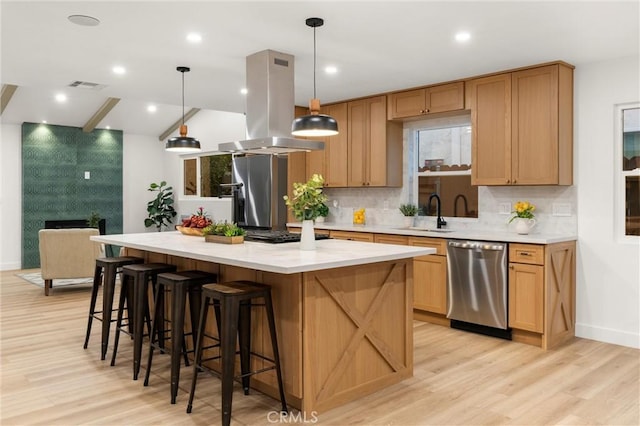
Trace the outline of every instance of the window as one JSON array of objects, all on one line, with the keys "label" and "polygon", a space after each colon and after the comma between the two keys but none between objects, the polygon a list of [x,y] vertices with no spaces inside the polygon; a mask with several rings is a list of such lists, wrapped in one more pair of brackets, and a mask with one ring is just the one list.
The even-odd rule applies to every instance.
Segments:
[{"label": "window", "polygon": [[[220,183],[231,183],[232,177],[232,154],[220,154],[218,155],[205,155],[195,158],[191,158],[183,160],[184,180],[184,190],[183,195],[188,196],[214,197],[230,195],[231,188],[220,188]],[[198,180],[200,183],[199,187],[197,184]]]},{"label": "window", "polygon": [[627,236],[640,236],[640,104],[618,106],[616,117],[617,126],[616,135],[617,154],[616,159],[616,169],[619,176],[618,183],[618,208],[617,212],[620,231],[616,234]]},{"label": "window", "polygon": [[416,147],[413,163],[416,177],[415,182],[415,194],[414,199],[419,207],[420,215],[436,215],[435,202],[430,209],[427,205],[430,195],[434,193],[438,194],[441,200],[441,215],[447,217],[461,217],[478,218],[478,192],[477,187],[471,185],[471,133],[470,116],[467,114],[459,116],[425,120],[411,125]]}]

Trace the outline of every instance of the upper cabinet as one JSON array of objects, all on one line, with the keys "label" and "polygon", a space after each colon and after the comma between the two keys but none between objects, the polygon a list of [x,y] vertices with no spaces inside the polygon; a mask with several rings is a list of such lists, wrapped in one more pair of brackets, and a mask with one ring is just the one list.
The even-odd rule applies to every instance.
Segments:
[{"label": "upper cabinet", "polygon": [[472,132],[472,185],[571,185],[573,172],[572,166],[573,136],[573,67],[559,63],[470,80],[466,87],[471,110]]},{"label": "upper cabinet", "polygon": [[349,187],[367,187],[402,186],[402,123],[398,122],[387,121],[387,110],[386,97],[384,95],[348,102],[348,179],[347,183]]},{"label": "upper cabinet", "polygon": [[314,151],[307,153],[306,160],[306,166],[309,176],[315,173],[322,174],[325,180],[324,187],[347,187],[347,147],[348,131],[347,102],[335,104],[321,107],[321,114],[326,114],[331,116],[337,121],[338,125],[339,134],[334,136],[322,138],[317,139],[325,142],[325,151]]},{"label": "upper cabinet", "polygon": [[464,82],[453,83],[427,87],[425,88],[393,93],[388,95],[389,108],[388,111],[388,120],[418,117],[430,114],[454,111],[464,109]]}]

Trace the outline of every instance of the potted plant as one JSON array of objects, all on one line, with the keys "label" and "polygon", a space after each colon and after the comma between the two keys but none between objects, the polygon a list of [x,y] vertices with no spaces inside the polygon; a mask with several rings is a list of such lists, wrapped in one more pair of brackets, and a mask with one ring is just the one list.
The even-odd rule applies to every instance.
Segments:
[{"label": "potted plant", "polygon": [[324,203],[319,206],[318,212],[319,216],[315,219],[316,223],[320,223],[324,222],[329,213],[329,208]]},{"label": "potted plant", "polygon": [[99,223],[101,219],[100,215],[96,212],[92,211],[88,218],[86,222],[88,227],[93,228],[97,228],[99,227]]},{"label": "potted plant", "polygon": [[405,204],[401,204],[399,208],[404,217],[404,227],[411,227],[413,224],[414,218],[418,211],[418,207],[415,204],[409,203]]},{"label": "potted plant", "polygon": [[285,195],[284,198],[286,205],[290,207],[296,219],[302,221],[302,228],[300,248],[304,250],[315,250],[315,235],[313,229],[313,220],[320,216],[321,205],[327,201],[327,197],[322,191],[324,180],[322,176],[318,174],[314,174],[306,183],[293,183],[293,193],[291,198]]},{"label": "potted plant", "polygon": [[533,212],[535,210],[535,206],[527,201],[519,201],[514,204],[514,210],[511,212],[514,214],[509,221],[509,223],[515,220],[516,222],[515,226],[517,234],[528,234],[531,229],[536,223]]},{"label": "potted plant", "polygon": [[173,206],[174,203],[172,187],[167,185],[167,184],[164,180],[159,184],[155,183],[151,183],[147,191],[157,192],[156,197],[147,203],[148,218],[144,220],[145,227],[150,227],[156,225],[157,231],[161,231],[163,226],[167,227],[171,224],[173,219],[177,214]]},{"label": "potted plant", "polygon": [[238,244],[244,242],[244,236],[246,233],[244,229],[237,226],[237,224],[224,221],[222,222],[213,223],[203,228],[202,232],[206,242],[210,242],[230,244]]}]

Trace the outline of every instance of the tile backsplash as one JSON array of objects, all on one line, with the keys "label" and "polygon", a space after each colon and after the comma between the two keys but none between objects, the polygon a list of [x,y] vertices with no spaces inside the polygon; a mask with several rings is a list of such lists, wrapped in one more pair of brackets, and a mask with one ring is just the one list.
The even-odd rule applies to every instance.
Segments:
[{"label": "tile backsplash", "polygon": [[[577,234],[576,198],[577,198],[575,186],[563,187],[556,186],[496,187],[479,186],[479,215],[478,219],[462,218],[445,218],[448,223],[447,227],[453,229],[474,229],[503,231],[510,230],[513,225],[507,224],[512,214],[500,214],[500,204],[507,203],[510,211],[516,201],[528,201],[536,206],[535,217],[537,223],[531,233],[560,234]],[[326,188],[325,192],[329,199],[328,203],[330,214],[326,221],[341,224],[351,224],[353,209],[365,208],[367,224],[403,227],[403,217],[398,208],[400,204],[408,202],[409,192],[404,188]],[[571,208],[567,215],[553,216],[553,206],[560,203]],[[433,226],[436,218],[421,216],[416,219],[416,226]]]}]

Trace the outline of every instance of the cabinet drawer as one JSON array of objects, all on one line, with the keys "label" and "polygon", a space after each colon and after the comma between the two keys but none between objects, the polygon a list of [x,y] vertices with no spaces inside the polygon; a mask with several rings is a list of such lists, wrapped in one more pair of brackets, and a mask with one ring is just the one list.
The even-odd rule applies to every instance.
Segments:
[{"label": "cabinet drawer", "polygon": [[408,237],[406,236],[395,235],[383,234],[374,234],[374,242],[378,243],[391,244],[404,245],[408,245]]},{"label": "cabinet drawer", "polygon": [[540,245],[522,244],[509,244],[509,262],[513,262],[531,264],[544,265],[544,246]]},{"label": "cabinet drawer", "polygon": [[330,237],[336,239],[348,240],[366,242],[374,242],[374,238],[372,233],[357,232],[343,231],[330,231]]},{"label": "cabinet drawer", "polygon": [[437,249],[436,254],[439,255],[446,255],[446,239],[423,237],[409,237],[409,246],[429,247]]}]

